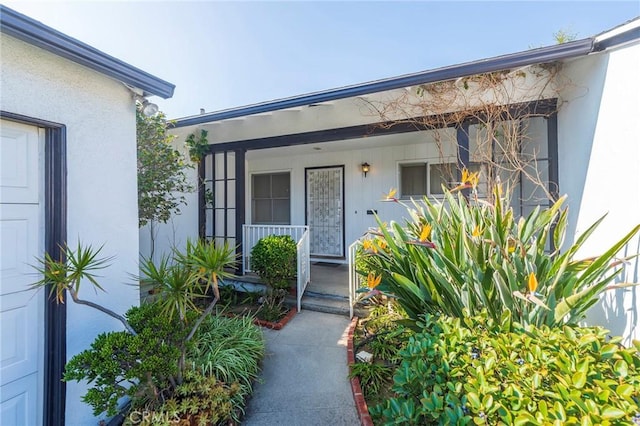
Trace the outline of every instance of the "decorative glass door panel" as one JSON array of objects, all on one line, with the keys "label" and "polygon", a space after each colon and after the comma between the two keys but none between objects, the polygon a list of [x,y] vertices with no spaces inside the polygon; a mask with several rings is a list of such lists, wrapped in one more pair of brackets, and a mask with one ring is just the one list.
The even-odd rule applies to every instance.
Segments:
[{"label": "decorative glass door panel", "polygon": [[338,167],[314,168],[306,169],[306,222],[309,227],[310,237],[310,252],[311,256],[335,257],[344,257],[344,218],[343,213],[344,197],[343,190],[344,186],[343,175],[343,166]]}]

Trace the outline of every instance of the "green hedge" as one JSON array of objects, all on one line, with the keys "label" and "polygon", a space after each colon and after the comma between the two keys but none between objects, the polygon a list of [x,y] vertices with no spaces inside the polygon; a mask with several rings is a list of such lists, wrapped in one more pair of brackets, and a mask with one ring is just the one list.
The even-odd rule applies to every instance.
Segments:
[{"label": "green hedge", "polygon": [[624,348],[619,344],[620,338],[607,338],[607,331],[601,328],[583,328],[567,326],[558,328],[512,325],[507,313],[499,324],[483,313],[476,317],[460,318],[427,316],[420,324],[421,331],[412,337],[401,355],[403,360],[394,377],[393,390],[397,396],[370,410],[376,424],[481,424],[536,425],[559,424],[604,425],[631,425],[640,423],[640,342],[634,342],[635,348]]},{"label": "green hedge", "polygon": [[274,289],[288,289],[290,286],[290,282],[296,275],[296,263],[297,249],[295,241],[288,235],[270,235],[259,240],[251,251],[251,269],[258,274],[265,284]]}]

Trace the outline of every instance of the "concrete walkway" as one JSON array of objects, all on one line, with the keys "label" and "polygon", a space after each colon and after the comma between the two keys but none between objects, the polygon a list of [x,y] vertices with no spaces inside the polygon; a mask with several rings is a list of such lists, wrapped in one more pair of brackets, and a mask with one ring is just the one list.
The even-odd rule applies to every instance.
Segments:
[{"label": "concrete walkway", "polygon": [[304,310],[296,315],[281,331],[265,330],[267,353],[264,361],[261,383],[257,384],[252,397],[246,409],[246,415],[242,424],[250,426],[258,425],[343,426],[356,426],[360,424],[356,411],[348,377],[346,349],[349,321],[347,317]]}]

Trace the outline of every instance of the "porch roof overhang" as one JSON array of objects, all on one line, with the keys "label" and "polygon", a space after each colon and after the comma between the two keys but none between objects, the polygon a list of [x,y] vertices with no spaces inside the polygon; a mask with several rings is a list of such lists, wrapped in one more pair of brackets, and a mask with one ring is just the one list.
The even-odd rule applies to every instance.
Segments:
[{"label": "porch roof overhang", "polygon": [[515,69],[531,65],[549,63],[574,58],[588,54],[594,51],[594,38],[587,38],[581,40],[504,55],[395,77],[282,99],[183,118],[177,119],[174,127],[184,127],[222,121],[299,107],[308,106],[350,98],[399,89],[461,78],[486,73]]},{"label": "porch roof overhang", "polygon": [[[258,149],[346,139],[428,129],[416,127],[416,122],[429,121],[424,112],[403,116],[411,123],[403,122],[402,117],[383,114],[375,117],[378,106],[392,105],[395,100],[405,97],[416,100],[420,91],[428,85],[449,82],[458,85],[470,78],[495,73],[505,73],[514,82],[518,76],[526,75],[541,82],[541,86],[548,87],[542,80],[551,76],[556,63],[570,61],[592,54],[640,41],[640,18],[636,18],[617,27],[590,38],[570,42],[406,75],[230,109],[177,119],[174,124],[179,134],[208,129],[212,150],[233,149]],[[518,105],[530,104],[541,111],[546,107],[543,101],[555,103],[556,93],[551,90],[539,92],[528,98],[525,91],[507,101]],[[443,111],[439,118],[451,111],[473,111],[474,106],[470,104],[463,109]],[[440,127],[446,127],[440,118]]]},{"label": "porch roof overhang", "polygon": [[3,5],[0,5],[0,32],[50,52],[96,71],[106,76],[119,81],[133,88],[141,90],[144,96],[154,95],[166,99],[173,96],[175,85],[163,80],[103,52],[78,40],[66,35],[31,18]]},{"label": "porch roof overhang", "polygon": [[[239,150],[243,151],[286,147],[336,141],[342,141],[361,138],[369,138],[378,136],[398,134],[453,127],[460,125],[458,114],[446,114],[443,116],[433,117],[416,117],[410,120],[400,121],[390,121],[378,123],[364,124],[330,129],[305,132],[219,143],[209,145],[209,153]],[[505,107],[503,114],[505,119],[518,116],[547,116],[554,113],[557,109],[557,99],[553,98],[515,104]],[[480,121],[482,113],[476,113],[464,120],[466,124],[474,124]]]}]

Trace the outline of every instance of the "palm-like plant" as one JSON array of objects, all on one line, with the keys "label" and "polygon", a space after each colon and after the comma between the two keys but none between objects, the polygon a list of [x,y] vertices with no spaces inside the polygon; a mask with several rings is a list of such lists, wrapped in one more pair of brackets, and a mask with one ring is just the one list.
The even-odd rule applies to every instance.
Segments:
[{"label": "palm-like plant", "polygon": [[[188,242],[184,253],[175,249],[172,258],[164,257],[156,264],[148,258],[142,261],[140,267],[142,277],[153,285],[159,296],[157,303],[161,306],[163,314],[172,319],[176,314],[184,328],[189,331],[183,341],[177,343],[181,352],[178,375],[172,382],[181,384],[185,367],[185,358],[189,343],[205,318],[210,314],[219,299],[218,280],[230,275],[227,270],[235,265],[236,259],[234,250],[226,244],[222,248],[202,241]],[[79,242],[74,250],[64,246],[65,260],[56,260],[45,254],[44,258],[38,260],[39,265],[35,267],[43,278],[32,284],[32,288],[50,287],[50,294],[55,296],[58,303],[64,303],[65,294],[69,294],[74,302],[94,308],[119,320],[130,334],[137,334],[125,317],[96,303],[78,298],[83,281],[88,281],[95,289],[104,290],[97,280],[96,271],[106,268],[112,258],[99,258],[102,247],[95,249],[91,246],[84,246]],[[195,302],[199,298],[205,298],[211,288],[214,296],[205,309],[201,311]]]},{"label": "palm-like plant", "polygon": [[57,303],[64,303],[67,292],[75,303],[91,307],[100,311],[120,321],[129,332],[135,335],[136,333],[123,316],[94,302],[81,299],[79,293],[82,282],[86,280],[97,290],[105,291],[98,282],[96,272],[109,266],[109,263],[114,257],[99,258],[98,256],[102,248],[94,249],[91,245],[85,246],[79,240],[75,250],[67,246],[62,247],[64,260],[53,259],[47,252],[43,258],[37,259],[38,265],[33,266],[42,278],[30,285],[31,289],[49,288],[50,296],[55,296]]},{"label": "palm-like plant", "polygon": [[[365,245],[376,249],[365,250],[365,260],[373,270],[382,270],[382,282],[375,290],[395,295],[413,321],[425,313],[443,313],[461,318],[467,312],[474,316],[484,309],[497,321],[504,310],[510,311],[515,321],[525,324],[556,326],[579,321],[620,272],[626,259],[617,259],[616,255],[640,230],[639,224],[600,256],[587,259],[575,259],[576,254],[604,218],[599,219],[565,250],[561,251],[567,226],[567,210],[562,208],[564,196],[547,209],[537,208],[526,217],[515,218],[507,195],[497,186],[494,190],[492,203],[474,198],[470,200],[457,191],[446,191],[443,203],[426,199],[407,206],[410,216],[405,226],[393,222],[388,228],[378,219],[380,228],[372,233],[372,237]],[[401,202],[393,197],[386,201]]]}]

